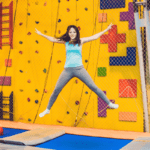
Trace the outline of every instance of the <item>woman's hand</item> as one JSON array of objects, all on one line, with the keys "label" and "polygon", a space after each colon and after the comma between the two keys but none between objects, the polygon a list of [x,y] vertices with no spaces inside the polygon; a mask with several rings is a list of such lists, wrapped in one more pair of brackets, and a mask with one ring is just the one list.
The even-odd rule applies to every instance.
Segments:
[{"label": "woman's hand", "polygon": [[42,35],[42,33],[35,28],[36,31],[35,32],[40,35]]},{"label": "woman's hand", "polygon": [[110,30],[112,28],[113,24],[112,23],[108,26],[107,30]]}]

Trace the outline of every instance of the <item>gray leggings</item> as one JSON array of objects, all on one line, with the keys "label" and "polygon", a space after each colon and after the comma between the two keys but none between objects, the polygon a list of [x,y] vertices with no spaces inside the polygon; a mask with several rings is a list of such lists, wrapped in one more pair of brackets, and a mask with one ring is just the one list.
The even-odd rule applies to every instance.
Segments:
[{"label": "gray leggings", "polygon": [[88,73],[84,68],[83,66],[78,66],[80,67],[71,67],[65,68],[63,72],[61,74],[57,82],[54,90],[51,96],[48,104],[47,109],[51,109],[52,106],[56,100],[59,94],[63,88],[68,82],[68,81],[74,77],[77,77],[78,78],[83,82],[93,91],[102,99],[108,104],[110,103],[109,99],[106,96],[102,90],[101,90],[97,87],[92,79]]}]

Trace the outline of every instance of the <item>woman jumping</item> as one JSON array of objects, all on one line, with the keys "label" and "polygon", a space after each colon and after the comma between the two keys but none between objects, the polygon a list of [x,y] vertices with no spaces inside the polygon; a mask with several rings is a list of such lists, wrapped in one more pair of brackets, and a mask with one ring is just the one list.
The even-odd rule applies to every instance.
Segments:
[{"label": "woman jumping", "polygon": [[50,113],[50,110],[57,98],[59,94],[63,88],[68,82],[68,81],[74,77],[76,77],[80,79],[83,82],[94,92],[102,99],[107,103],[110,108],[114,108],[115,109],[119,107],[118,104],[113,104],[106,96],[102,90],[97,87],[92,79],[84,67],[82,63],[82,53],[81,55],[82,49],[82,45],[87,42],[98,39],[98,38],[110,29],[111,29],[112,25],[113,24],[110,24],[107,29],[90,37],[80,38],[80,34],[78,29],[76,26],[72,25],[68,26],[67,31],[66,33],[59,38],[56,38],[45,35],[36,29],[36,33],[44,37],[50,41],[62,44],[65,44],[66,50],[66,60],[64,68],[64,70],[61,74],[57,82],[54,90],[50,98],[47,108],[44,112],[40,113],[39,116],[42,117],[45,115]]}]

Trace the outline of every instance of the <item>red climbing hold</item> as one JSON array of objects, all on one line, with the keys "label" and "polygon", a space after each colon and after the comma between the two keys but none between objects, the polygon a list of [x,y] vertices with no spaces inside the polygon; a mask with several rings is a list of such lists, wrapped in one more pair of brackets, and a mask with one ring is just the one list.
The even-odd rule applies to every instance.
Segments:
[{"label": "red climbing hold", "polygon": [[18,52],[21,54],[23,54],[23,52],[21,51]]},{"label": "red climbing hold", "polygon": [[113,25],[111,29],[108,31],[108,35],[106,34],[101,36],[100,41],[100,43],[108,43],[108,52],[117,52],[117,43],[125,43],[126,41],[126,34],[125,33],[121,34],[117,34],[117,25]]},{"label": "red climbing hold", "polygon": [[76,85],[78,82],[77,78],[75,81]]},{"label": "red climbing hold", "polygon": [[19,23],[20,27],[23,23],[21,23],[23,22]]},{"label": "red climbing hold", "polygon": [[84,115],[88,115],[88,112],[84,112]]},{"label": "red climbing hold", "polygon": [[31,32],[28,32],[27,35],[31,35]]},{"label": "red climbing hold", "polygon": [[35,53],[39,53],[40,52],[36,50]]},{"label": "red climbing hold", "polygon": [[44,5],[45,7],[47,4],[47,2],[45,2]]},{"label": "red climbing hold", "polygon": [[67,8],[67,12],[71,11],[69,10],[71,9]]},{"label": "red climbing hold", "polygon": [[78,30],[80,31],[81,29],[82,28],[78,26]]},{"label": "red climbing hold", "polygon": [[81,102],[77,101],[75,103],[76,105],[80,105],[78,104]]},{"label": "red climbing hold", "polygon": [[0,127],[0,135],[3,135],[3,129],[4,128]]},{"label": "red climbing hold", "polygon": [[58,60],[57,63],[60,63],[61,61],[62,60]]},{"label": "red climbing hold", "polygon": [[58,123],[62,123],[62,121],[58,120],[57,121]]},{"label": "red climbing hold", "polygon": [[30,98],[27,98],[27,101],[30,102]]},{"label": "red climbing hold", "polygon": [[31,80],[26,81],[29,83],[31,83]]}]

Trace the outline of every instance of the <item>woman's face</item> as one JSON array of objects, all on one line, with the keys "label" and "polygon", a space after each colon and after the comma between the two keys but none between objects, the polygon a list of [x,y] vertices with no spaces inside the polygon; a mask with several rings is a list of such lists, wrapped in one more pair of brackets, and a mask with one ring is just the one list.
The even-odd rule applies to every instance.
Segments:
[{"label": "woman's face", "polygon": [[69,31],[69,36],[71,40],[74,40],[76,38],[77,34],[76,30],[73,28],[72,27]]}]

